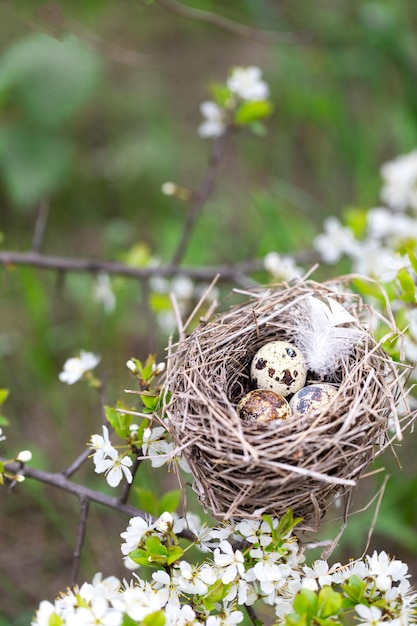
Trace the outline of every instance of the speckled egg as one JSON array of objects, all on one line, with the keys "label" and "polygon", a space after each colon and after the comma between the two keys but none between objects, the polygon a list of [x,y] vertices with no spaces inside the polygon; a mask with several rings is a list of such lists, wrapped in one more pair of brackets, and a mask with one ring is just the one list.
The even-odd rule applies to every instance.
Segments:
[{"label": "speckled egg", "polygon": [[304,415],[328,406],[337,393],[337,389],[332,385],[324,383],[316,383],[318,384],[309,385],[301,389],[294,395],[290,401],[290,406],[293,412]]},{"label": "speckled egg", "polygon": [[241,419],[248,423],[262,424],[276,420],[285,420],[291,416],[291,410],[288,402],[283,396],[273,391],[265,389],[256,389],[248,393],[242,398],[237,406],[237,412]]},{"label": "speckled egg", "polygon": [[285,341],[274,341],[266,344],[259,349],[252,360],[250,372],[252,381],[255,386],[260,389],[270,389],[285,397],[296,392],[304,386],[307,375],[307,366],[304,356],[297,347],[290,343]]}]

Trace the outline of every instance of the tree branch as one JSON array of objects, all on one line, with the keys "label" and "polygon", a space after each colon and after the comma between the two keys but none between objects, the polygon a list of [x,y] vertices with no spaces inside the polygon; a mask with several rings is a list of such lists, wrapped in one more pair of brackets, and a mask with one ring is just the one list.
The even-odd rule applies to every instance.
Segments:
[{"label": "tree branch", "polygon": [[43,242],[49,213],[49,203],[45,200],[40,202],[32,240],[32,245],[31,249],[33,253],[39,253],[42,247]]},{"label": "tree branch", "polygon": [[[26,465],[22,467],[21,463],[13,462],[5,465],[5,470],[13,474],[17,473],[24,476],[55,487],[72,494],[76,495],[81,501],[86,500],[97,503],[130,516],[137,516],[145,519],[146,515],[142,510],[138,509],[131,505],[120,502],[119,498],[113,497],[94,490],[74,482],[68,479],[61,473],[52,473],[37,469]],[[178,535],[191,541],[196,540],[192,532],[186,529]]]},{"label": "tree branch", "polygon": [[227,141],[232,131],[230,125],[223,134],[217,138],[212,151],[208,168],[198,190],[193,197],[193,202],[190,210],[188,214],[182,235],[180,241],[172,259],[172,265],[177,266],[181,261],[187,249],[190,238],[196,221],[206,201],[213,190],[216,176],[220,162],[224,154]]},{"label": "tree branch", "polygon": [[137,279],[148,279],[154,276],[172,277],[178,275],[186,275],[192,279],[206,281],[212,280],[216,275],[220,275],[219,280],[225,282],[242,281],[248,273],[262,269],[263,265],[262,260],[256,260],[227,265],[200,267],[180,267],[169,264],[149,267],[132,267],[122,263],[96,259],[63,257],[43,255],[37,253],[8,251],[2,250],[0,254],[0,264],[9,269],[16,265],[29,266],[45,270],[54,270],[64,272],[87,273],[96,274],[100,272]]},{"label": "tree branch", "polygon": [[292,44],[301,43],[310,37],[305,33],[284,32],[262,29],[243,24],[217,14],[187,6],[175,0],[158,0],[160,6],[170,12],[185,18],[209,24],[243,38],[248,39],[262,43],[281,43]]},{"label": "tree branch", "polygon": [[76,585],[78,577],[81,553],[85,538],[86,530],[89,508],[89,500],[86,498],[80,498],[80,513],[78,530],[77,535],[77,542],[76,547],[74,551],[73,558],[73,566],[71,580],[71,586],[73,587]]}]

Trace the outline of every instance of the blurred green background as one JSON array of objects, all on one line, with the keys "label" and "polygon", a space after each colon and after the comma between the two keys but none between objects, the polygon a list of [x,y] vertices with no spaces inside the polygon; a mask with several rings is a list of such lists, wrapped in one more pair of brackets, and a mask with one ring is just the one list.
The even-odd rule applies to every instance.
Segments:
[{"label": "blurred green background", "polygon": [[[218,26],[177,15],[175,2],[80,0],[51,3],[23,0],[17,3],[0,1],[0,227],[3,250],[29,251],[40,211],[49,209],[42,249],[45,254],[124,261],[140,267],[156,259],[169,263],[182,232],[188,204],[161,193],[161,185],[168,180],[195,189],[205,173],[213,141],[198,138],[199,104],[208,97],[207,84],[224,80],[233,65],[259,65],[270,87],[274,111],[264,137],[242,133],[233,137],[219,172],[216,189],[204,208],[184,259],[186,265],[229,264],[263,257],[268,251],[289,252],[309,250],[324,218],[353,207],[364,208],[378,205],[380,164],[417,146],[417,6],[415,1],[309,0],[280,2],[264,0],[189,0],[185,4],[261,30],[295,33],[293,44],[272,36],[268,42],[240,36]],[[52,272],[11,266],[1,268],[0,347],[0,386],[12,392],[3,409],[11,423],[2,452],[31,448],[36,466],[55,472],[70,464],[102,422],[100,399],[86,385],[65,386],[57,380],[64,361],[82,348],[103,355],[99,373],[105,377],[107,401],[113,405],[133,383],[124,364],[132,355],[143,360],[150,351],[163,358],[167,335],[158,322],[169,308],[168,296],[137,280],[111,279],[117,301],[115,310],[107,313],[95,296],[95,276]],[[0,624],[27,624],[40,599],[53,597],[69,583],[77,525],[78,501],[62,492],[28,481],[10,494],[0,490]],[[389,453],[381,462],[391,475],[371,545],[402,557],[417,573],[417,472],[412,435],[400,453],[404,468],[401,475]],[[89,578],[96,570],[125,576],[120,560],[119,536],[129,521],[122,515],[93,506],[82,560],[81,579]],[[337,557],[359,556],[365,547],[372,511],[353,517]],[[164,469],[148,473],[141,467],[139,482],[161,493],[177,485]],[[369,501],[383,479],[378,475],[367,480],[357,497],[357,507]],[[105,491],[104,479],[95,476],[90,464],[75,478]],[[319,273],[329,277],[349,268],[342,264]]]}]

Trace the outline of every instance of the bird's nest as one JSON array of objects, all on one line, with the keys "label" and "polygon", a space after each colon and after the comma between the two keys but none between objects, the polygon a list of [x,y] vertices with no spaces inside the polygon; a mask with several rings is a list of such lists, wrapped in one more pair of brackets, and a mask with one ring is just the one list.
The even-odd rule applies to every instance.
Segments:
[{"label": "bird's nest", "polygon": [[[294,514],[317,526],[327,507],[328,501],[352,488],[367,465],[389,445],[414,418],[408,408],[404,386],[408,373],[407,367],[392,360],[370,333],[376,313],[355,294],[309,280],[301,280],[292,286],[284,284],[242,292],[245,300],[209,322],[203,322],[188,336],[169,348],[165,387],[169,392],[164,423],[191,468],[198,497],[205,508],[221,519],[258,518],[265,513],[280,516],[290,507]],[[293,339],[294,319],[303,312],[303,301],[309,294],[322,299],[330,295],[346,308],[363,331],[360,341],[355,344],[351,353],[325,381],[336,385],[339,390],[330,405],[307,416],[275,421],[257,426],[242,421],[236,410],[237,403],[251,388],[250,363],[258,348],[270,341]],[[397,330],[392,319],[383,319],[393,332]],[[306,384],[318,381],[310,371]]]}]

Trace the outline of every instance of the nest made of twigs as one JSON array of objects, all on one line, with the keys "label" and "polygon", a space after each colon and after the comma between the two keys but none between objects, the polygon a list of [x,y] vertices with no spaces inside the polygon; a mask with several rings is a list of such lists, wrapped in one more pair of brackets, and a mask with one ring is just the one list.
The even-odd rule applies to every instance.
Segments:
[{"label": "nest made of twigs", "polygon": [[[194,488],[203,506],[215,516],[223,519],[257,518],[265,513],[280,516],[290,507],[297,516],[317,525],[326,510],[329,499],[350,489],[371,460],[396,437],[401,439],[401,430],[412,421],[407,405],[404,386],[408,369],[391,359],[367,330],[372,324],[373,309],[362,302],[361,298],[349,292],[334,291],[330,285],[301,280],[293,286],[285,284],[243,292],[247,300],[208,322],[202,322],[192,334],[170,347],[165,386],[171,394],[166,410],[167,418],[164,423],[190,466],[194,480]],[[331,295],[350,312],[364,331],[363,336],[350,355],[326,381],[338,385],[338,391],[330,406],[301,419],[278,420],[259,426],[242,422],[236,411],[237,402],[251,389],[249,369],[252,358],[259,347],[272,340],[291,340],[294,326],[294,315],[308,294],[322,298]],[[400,404],[404,413],[398,415]],[[306,383],[312,382],[311,373]]]}]

